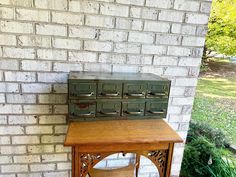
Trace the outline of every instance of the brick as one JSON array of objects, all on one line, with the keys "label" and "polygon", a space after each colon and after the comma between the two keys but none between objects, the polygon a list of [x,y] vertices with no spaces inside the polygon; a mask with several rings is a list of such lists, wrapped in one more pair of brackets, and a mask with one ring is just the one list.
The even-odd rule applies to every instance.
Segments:
[{"label": "brick", "polygon": [[104,63],[117,63],[124,64],[126,61],[126,55],[120,54],[115,54],[105,53],[101,53],[99,56],[99,62]]},{"label": "brick", "polygon": [[50,153],[54,152],[54,146],[52,145],[31,145],[27,147],[28,152],[33,154],[36,153],[36,154],[41,153],[45,154],[46,153]]},{"label": "brick", "polygon": [[27,172],[28,170],[28,166],[26,165],[2,165],[1,168],[2,172],[5,173],[14,173],[23,172]]},{"label": "brick", "polygon": [[153,7],[162,8],[166,8],[167,9],[171,8],[173,4],[173,0],[146,0],[146,6]]},{"label": "brick", "polygon": [[[0,164],[8,164],[12,163],[12,158],[9,156],[1,156],[1,159]],[[2,177],[2,175],[0,176]]]},{"label": "brick", "polygon": [[181,106],[168,106],[168,113],[171,114],[181,114],[182,108]]},{"label": "brick", "polygon": [[30,83],[28,84],[23,84],[21,85],[22,89],[22,92],[25,93],[50,93],[51,91],[51,86],[50,84],[34,83]]},{"label": "brick", "polygon": [[195,67],[190,67],[189,70],[188,76],[193,77],[198,77],[199,75],[200,70],[199,66]]},{"label": "brick", "polygon": [[73,1],[69,1],[69,11],[75,12],[86,13],[93,13],[97,14],[99,10],[99,4],[97,2],[91,1],[77,1],[71,0]]},{"label": "brick", "polygon": [[97,54],[92,52],[80,51],[71,51],[70,53],[69,51],[69,56],[68,60],[74,62],[96,62],[97,60]]},{"label": "brick", "polygon": [[180,58],[179,61],[178,65],[181,66],[200,66],[201,62],[201,58]]},{"label": "brick", "polygon": [[54,63],[53,70],[56,71],[68,72],[73,71],[82,71],[83,69],[83,68],[82,64],[65,63],[61,63],[57,62],[59,63]]},{"label": "brick", "polygon": [[192,105],[193,103],[194,98],[192,97],[185,97],[183,98],[173,98],[172,100],[172,104],[175,105]]},{"label": "brick", "polygon": [[174,46],[170,46],[169,45],[167,54],[173,56],[190,56],[191,54],[191,49],[189,48],[180,47]]},{"label": "brick", "polygon": [[130,10],[130,17],[136,18],[140,18],[141,17],[142,9],[141,7],[131,7]]},{"label": "brick", "polygon": [[55,38],[53,41],[53,46],[54,48],[69,49],[75,49],[79,50],[81,47],[81,41],[76,39],[67,39]]},{"label": "brick", "polygon": [[48,35],[57,36],[66,36],[67,32],[66,27],[61,25],[57,25],[45,24],[36,24],[36,34]]},{"label": "brick", "polygon": [[10,125],[14,125],[19,124],[19,125],[26,124],[36,124],[37,122],[37,118],[34,116],[29,116],[21,115],[23,116],[19,115],[21,116],[17,115],[9,115],[8,118],[8,122]]},{"label": "brick", "polygon": [[18,114],[22,113],[22,109],[21,105],[16,105],[4,104],[0,104],[0,114]]},{"label": "brick", "polygon": [[129,33],[129,37],[128,41],[131,42],[147,43],[153,43],[154,41],[154,34],[150,33],[136,32],[131,32]]},{"label": "brick", "polygon": [[167,33],[170,31],[170,25],[169,23],[161,22],[149,21],[145,21],[144,27],[144,31],[160,32]]},{"label": "brick", "polygon": [[108,3],[103,3],[101,4],[100,5],[100,13],[104,15],[117,16],[128,17],[129,13],[129,7],[127,6],[120,5]]},{"label": "brick", "polygon": [[46,172],[45,174],[44,172],[44,177],[63,177],[68,176],[68,172]]},{"label": "brick", "polygon": [[124,18],[116,18],[116,28],[119,29],[129,29],[130,31],[131,27],[131,20]]},{"label": "brick", "polygon": [[128,36],[127,32],[121,31],[114,31],[100,30],[99,39],[102,40],[108,40],[116,42],[122,42],[127,41],[127,36]]},{"label": "brick", "polygon": [[38,59],[54,60],[66,60],[67,58],[67,56],[66,51],[61,50],[47,49],[38,49],[37,51],[37,55]]},{"label": "brick", "polygon": [[24,174],[18,174],[18,177],[42,177],[42,174],[40,173],[28,173]]},{"label": "brick", "polygon": [[203,53],[203,46],[199,48],[196,48],[198,47],[193,48],[192,55],[190,56],[197,57],[202,57]]},{"label": "brick", "polygon": [[1,34],[0,35],[0,45],[12,45],[12,46],[16,45],[16,36],[15,35]]},{"label": "brick", "polygon": [[0,30],[1,32],[16,33],[23,33],[28,34],[33,33],[33,25],[30,23],[17,22],[11,21],[0,21]]},{"label": "brick", "polygon": [[208,27],[206,26],[198,26],[196,31],[196,35],[200,36],[204,36],[205,38],[206,33],[207,35]]},{"label": "brick", "polygon": [[53,103],[62,104],[67,102],[67,95],[63,94],[64,95],[59,94],[61,95],[57,94],[53,94],[47,95],[49,94],[45,94],[43,95],[39,95],[38,98],[39,103]]},{"label": "brick", "polygon": [[16,6],[31,7],[33,6],[33,1],[31,0],[21,0],[23,1],[15,0],[1,0],[1,4],[8,5]]},{"label": "brick", "polygon": [[[57,136],[49,135],[44,135],[42,136],[41,137],[41,142],[44,143],[63,143],[65,138],[65,136],[63,135],[55,135]],[[53,162],[53,159],[52,160]]]},{"label": "brick", "polygon": [[35,0],[35,7],[38,8],[49,9],[62,10],[66,10],[67,8],[67,0],[49,0],[51,1],[45,0]]},{"label": "brick", "polygon": [[78,25],[83,25],[84,21],[84,15],[82,14],[75,14],[64,12],[52,12],[52,22],[62,24]]},{"label": "brick", "polygon": [[117,43],[116,45],[115,43],[114,52],[121,53],[131,53],[136,54],[140,53],[141,46],[140,44],[124,43]]},{"label": "brick", "polygon": [[0,83],[0,92],[9,93],[15,93],[19,92],[19,87],[17,83]]},{"label": "brick", "polygon": [[184,67],[180,68],[182,67],[169,67],[165,70],[164,75],[169,76],[187,76],[188,74],[188,69],[186,68],[182,68]]},{"label": "brick", "polygon": [[37,136],[12,136],[12,144],[39,144],[40,140],[39,142],[39,137]]},{"label": "brick", "polygon": [[178,86],[196,86],[197,84],[197,78],[176,78],[176,80],[175,85]]},{"label": "brick", "polygon": [[185,91],[185,87],[180,87],[172,86],[170,90],[170,95],[173,96],[184,96]]},{"label": "brick", "polygon": [[23,60],[21,63],[22,70],[31,71],[50,71],[52,67],[51,64],[51,62],[49,61],[35,61],[27,60]]},{"label": "brick", "polygon": [[158,56],[154,56],[153,65],[162,66],[177,66],[178,62],[178,58],[176,57],[172,57]]},{"label": "brick", "polygon": [[200,2],[194,1],[179,0],[175,0],[174,5],[174,9],[178,10],[189,11],[193,11],[197,12],[199,10]]},{"label": "brick", "polygon": [[30,170],[33,172],[49,171],[54,171],[56,169],[56,165],[54,164],[30,164]]},{"label": "brick", "polygon": [[24,129],[26,129],[26,134],[52,134],[53,130],[53,127],[51,126],[28,126]]},{"label": "brick", "polygon": [[6,95],[7,101],[7,103],[36,103],[36,95],[28,94],[8,94]]},{"label": "brick", "polygon": [[140,6],[144,5],[144,0],[118,0],[115,2],[122,4],[135,5]]},{"label": "brick", "polygon": [[134,55],[128,55],[127,58],[127,64],[134,64],[147,65],[151,65],[152,63],[152,56],[135,55]]},{"label": "brick", "polygon": [[30,49],[24,48],[25,49],[19,48],[15,48],[11,47],[13,48],[7,47],[3,47],[3,55],[4,57],[15,58],[33,59],[34,59],[35,55],[35,53],[34,49]]},{"label": "brick", "polygon": [[144,8],[142,9],[142,13],[141,17],[145,19],[157,20],[158,12],[158,10],[153,8]]},{"label": "brick", "polygon": [[52,112],[51,107],[52,106],[46,105],[25,105],[23,106],[24,108],[24,113],[27,114],[50,114]]},{"label": "brick", "polygon": [[58,144],[60,145],[56,145],[55,151],[58,152],[71,152],[72,148],[70,147],[66,147],[62,144]]},{"label": "brick", "polygon": [[161,55],[165,54],[167,49],[166,48],[165,46],[150,45],[142,45],[142,49],[141,53],[144,54],[154,54]]},{"label": "brick", "polygon": [[182,45],[185,46],[195,46],[199,47],[200,46],[204,46],[205,41],[205,37],[193,37],[185,36],[187,37],[183,37]]},{"label": "brick", "polygon": [[54,113],[57,114],[68,114],[68,105],[56,105],[52,108],[54,109]]},{"label": "brick", "polygon": [[183,25],[181,31],[182,35],[183,34],[195,35],[196,29],[196,27],[191,25]]},{"label": "brick", "polygon": [[156,34],[156,44],[172,45],[179,45],[181,44],[181,40],[183,38],[179,35],[162,34],[161,34]]},{"label": "brick", "polygon": [[1,145],[10,144],[10,137],[8,136],[0,136],[0,143]]},{"label": "brick", "polygon": [[200,11],[206,13],[210,13],[211,9],[211,3],[205,2],[201,2],[201,4]]},{"label": "brick", "polygon": [[31,163],[40,162],[40,156],[38,155],[27,155],[23,156],[14,156],[13,158],[15,163]]},{"label": "brick", "polygon": [[93,39],[97,38],[98,34],[98,30],[93,28],[86,27],[76,26],[69,26],[69,36],[72,37],[76,37],[88,39]]},{"label": "brick", "polygon": [[195,24],[199,24],[206,25],[208,22],[208,15],[202,14],[187,13],[186,16],[186,20],[185,18],[186,23]]},{"label": "brick", "polygon": [[39,119],[39,124],[62,124],[66,123],[66,117],[63,115],[52,115],[48,116],[40,116]]},{"label": "brick", "polygon": [[134,20],[129,20],[131,24],[131,29],[134,30],[139,30],[139,31],[143,30],[143,21],[142,20],[132,19]]},{"label": "brick", "polygon": [[107,52],[111,51],[113,46],[112,42],[108,42],[92,41],[84,41],[84,50],[95,51],[107,51]]},{"label": "brick", "polygon": [[[62,163],[57,163],[57,169],[60,170],[71,170],[71,163],[69,162],[60,162]],[[100,164],[100,163],[99,162],[99,164]]]},{"label": "brick", "polygon": [[42,155],[42,162],[52,162],[63,161],[67,161],[67,154],[45,154],[47,155]]},{"label": "brick", "polygon": [[107,163],[107,167],[111,168],[112,166],[112,168],[116,167],[120,167],[127,166],[130,164],[130,160],[128,159],[119,159],[117,160],[108,160]]},{"label": "brick", "polygon": [[173,11],[167,10],[169,11],[162,10],[159,14],[159,20],[165,21],[178,22],[183,22],[184,16],[184,12],[179,12]]},{"label": "brick", "polygon": [[85,24],[85,25],[98,27],[113,28],[114,26],[114,18],[112,17],[95,16],[91,15],[86,15]]},{"label": "brick", "polygon": [[19,65],[17,60],[5,59],[1,59],[0,62],[0,69],[3,70],[18,70],[19,69]]},{"label": "brick", "polygon": [[5,95],[4,94],[0,94],[0,103],[5,103]]},{"label": "brick", "polygon": [[181,32],[182,26],[181,24],[175,24],[175,23],[171,25],[171,33],[178,34],[182,33]]},{"label": "brick", "polygon": [[17,20],[34,21],[45,22],[49,22],[49,11],[41,11],[37,10],[23,9],[16,9],[16,18]]},{"label": "brick", "polygon": [[14,17],[14,9],[12,8],[4,7],[0,7],[0,18],[3,19],[13,19]]},{"label": "brick", "polygon": [[5,73],[5,80],[7,81],[11,81],[26,82],[34,82],[36,80],[36,76],[34,72],[14,72],[8,71],[6,72]]},{"label": "brick", "polygon": [[[6,125],[7,123],[7,116],[4,115],[0,115],[0,125]],[[1,97],[2,97],[0,94],[0,99],[1,101]],[[2,93],[2,95],[3,95],[3,94]]]},{"label": "brick", "polygon": [[68,88],[67,84],[54,84],[53,87],[53,92],[56,93],[67,93],[68,92]]},{"label": "brick", "polygon": [[163,67],[159,67],[147,66],[143,66],[141,70],[142,73],[152,73],[158,75],[163,75]]},{"label": "brick", "polygon": [[84,66],[84,71],[89,71],[100,72],[104,71],[102,72],[111,72],[112,70],[112,66],[110,64],[96,63],[85,63]]},{"label": "brick", "polygon": [[48,48],[51,47],[51,39],[50,37],[42,36],[28,36],[22,35],[18,37],[18,43],[20,46],[37,47],[44,47]]},{"label": "brick", "polygon": [[20,126],[0,126],[0,135],[11,135],[20,134],[24,134],[24,128]]},{"label": "brick", "polygon": [[55,126],[55,133],[58,134],[66,134],[67,132],[67,130],[68,126],[66,125],[57,125],[59,126]]},{"label": "brick", "polygon": [[139,72],[139,67],[135,65],[114,65],[113,68],[113,72],[124,72],[135,73]]}]

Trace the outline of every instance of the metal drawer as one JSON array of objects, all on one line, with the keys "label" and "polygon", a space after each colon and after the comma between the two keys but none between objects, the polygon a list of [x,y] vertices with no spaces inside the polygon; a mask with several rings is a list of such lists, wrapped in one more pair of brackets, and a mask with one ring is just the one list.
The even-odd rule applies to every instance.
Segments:
[{"label": "metal drawer", "polygon": [[155,82],[153,83],[148,83],[147,94],[147,96],[145,97],[150,98],[168,98],[169,94],[169,92],[170,84],[167,82]]},{"label": "metal drawer", "polygon": [[121,98],[122,94],[122,83],[118,82],[119,83],[115,82],[105,82],[103,83],[98,83],[98,96],[96,97],[101,98]]},{"label": "metal drawer", "polygon": [[97,104],[97,109],[96,116],[101,117],[117,117],[121,116],[121,102],[117,101],[98,101]]},{"label": "metal drawer", "polygon": [[131,116],[144,116],[145,106],[145,101],[140,101],[138,102],[123,102],[122,105],[122,116],[128,117]]},{"label": "metal drawer", "polygon": [[124,83],[123,94],[123,98],[137,98],[135,99],[141,98],[145,98],[147,86],[147,84],[138,82],[134,83],[133,82],[129,83]]},{"label": "metal drawer", "polygon": [[73,117],[75,117],[90,118],[95,117],[96,109],[96,101],[85,100],[77,101],[73,101],[73,100],[69,102],[69,115]]},{"label": "metal drawer", "polygon": [[72,82],[70,83],[69,84],[69,98],[72,99],[95,99],[96,97],[96,83],[91,83],[87,82],[89,83],[77,82]]},{"label": "metal drawer", "polygon": [[164,118],[166,117],[168,102],[168,100],[162,100],[158,101],[147,101],[146,103],[145,116],[152,116],[156,118]]}]

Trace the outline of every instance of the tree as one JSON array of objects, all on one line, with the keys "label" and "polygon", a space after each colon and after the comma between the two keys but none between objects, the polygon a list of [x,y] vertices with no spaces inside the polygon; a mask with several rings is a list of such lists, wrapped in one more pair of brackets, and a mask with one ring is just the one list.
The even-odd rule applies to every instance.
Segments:
[{"label": "tree", "polygon": [[206,50],[204,51],[215,51],[218,53],[228,55],[236,55],[236,0],[213,0],[212,4],[212,8],[208,27],[209,27],[208,32],[206,38],[206,47],[205,45]]}]

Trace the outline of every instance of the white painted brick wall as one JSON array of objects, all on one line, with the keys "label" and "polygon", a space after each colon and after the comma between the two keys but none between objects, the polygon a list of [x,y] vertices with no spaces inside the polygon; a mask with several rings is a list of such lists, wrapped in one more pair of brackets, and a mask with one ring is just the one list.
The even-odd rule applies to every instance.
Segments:
[{"label": "white painted brick wall", "polygon": [[[203,47],[207,30],[208,15],[212,3],[208,0],[88,0],[84,1],[72,0],[1,0],[0,15],[0,129],[0,177],[69,177],[71,173],[71,148],[63,147],[67,126],[66,118],[68,110],[67,101],[67,79],[69,70],[85,71],[114,72],[149,72],[171,79],[172,83],[167,119],[172,127],[185,139],[191,113]],[[101,167],[116,167],[129,164],[133,158],[133,154],[122,157],[119,153],[109,157],[96,166]],[[172,168],[172,175],[178,176],[181,164],[184,146],[183,144],[177,144],[175,149]],[[142,158],[139,177],[153,177],[158,175],[148,159]]]}]

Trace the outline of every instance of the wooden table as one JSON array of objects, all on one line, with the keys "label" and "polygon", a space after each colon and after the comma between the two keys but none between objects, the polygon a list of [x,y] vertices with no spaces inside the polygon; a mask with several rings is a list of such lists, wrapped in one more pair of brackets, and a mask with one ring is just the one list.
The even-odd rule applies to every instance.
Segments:
[{"label": "wooden table", "polygon": [[[88,174],[90,169],[94,167],[99,161],[112,154],[117,153],[136,153],[138,158],[142,155],[150,159],[155,165],[160,173],[160,177],[170,177],[170,172],[174,143],[179,143],[183,141],[178,134],[162,119],[157,120],[148,119],[150,120],[120,120],[106,121],[84,122],[70,122],[64,146],[72,146],[72,177],[84,177]],[[138,171],[138,165],[136,169]]]}]

